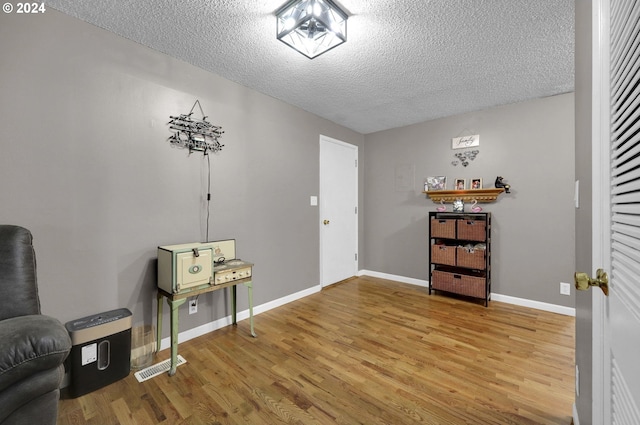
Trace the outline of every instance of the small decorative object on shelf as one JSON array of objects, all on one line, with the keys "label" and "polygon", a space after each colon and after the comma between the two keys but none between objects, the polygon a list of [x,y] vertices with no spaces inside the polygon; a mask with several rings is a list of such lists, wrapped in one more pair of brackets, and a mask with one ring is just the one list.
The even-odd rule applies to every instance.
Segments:
[{"label": "small decorative object on shelf", "polygon": [[434,176],[430,177],[427,177],[425,184],[425,191],[427,191],[444,190],[446,186],[446,176]]},{"label": "small decorative object on shelf", "polygon": [[471,211],[474,213],[478,213],[482,211],[483,210],[482,207],[477,205],[478,202],[475,198],[471,207]]},{"label": "small decorative object on shelf", "polygon": [[464,203],[462,199],[456,199],[453,203],[453,212],[459,213],[463,213],[464,211]]},{"label": "small decorative object on shelf", "polygon": [[444,200],[441,200],[440,202],[440,206],[435,209],[439,212],[445,212],[446,210],[446,205],[444,204]]},{"label": "small decorative object on shelf", "polygon": [[502,176],[498,176],[495,181],[495,187],[498,188],[502,188],[504,189],[506,193],[510,193],[510,188],[511,188],[510,184],[504,183],[503,178]]}]

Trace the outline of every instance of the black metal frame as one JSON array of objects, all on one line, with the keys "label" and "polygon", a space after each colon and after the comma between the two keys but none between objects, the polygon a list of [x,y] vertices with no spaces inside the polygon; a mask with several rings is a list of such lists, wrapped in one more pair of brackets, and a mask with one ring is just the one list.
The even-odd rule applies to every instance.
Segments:
[{"label": "black metal frame", "polygon": [[[438,270],[473,276],[479,273],[485,278],[485,294],[484,301],[485,307],[488,307],[488,302],[491,298],[491,213],[462,213],[440,212],[431,211],[429,214],[429,247],[428,251],[429,259],[429,296],[434,291],[438,291],[455,294],[455,292],[444,291],[439,289],[432,288],[433,274],[433,270]],[[442,240],[466,242],[482,242],[486,244],[485,270],[472,269],[460,266],[448,266],[437,264],[432,262],[431,246],[434,244],[436,240]],[[454,238],[450,238],[432,237],[432,219],[445,219],[486,221],[485,232],[485,241],[475,241],[457,238],[457,225],[456,228],[456,234]],[[456,294],[472,298],[478,298],[460,294]]]}]

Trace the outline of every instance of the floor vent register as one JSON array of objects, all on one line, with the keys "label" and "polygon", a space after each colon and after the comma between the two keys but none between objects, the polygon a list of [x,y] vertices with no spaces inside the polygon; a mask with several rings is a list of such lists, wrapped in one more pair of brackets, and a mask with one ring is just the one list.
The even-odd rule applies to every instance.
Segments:
[{"label": "floor vent register", "polygon": [[[148,367],[139,371],[134,374],[138,382],[143,382],[154,377],[164,373],[168,372],[171,366],[171,359],[168,359],[154,365]],[[178,355],[177,367],[186,363],[186,360],[180,355]]]}]

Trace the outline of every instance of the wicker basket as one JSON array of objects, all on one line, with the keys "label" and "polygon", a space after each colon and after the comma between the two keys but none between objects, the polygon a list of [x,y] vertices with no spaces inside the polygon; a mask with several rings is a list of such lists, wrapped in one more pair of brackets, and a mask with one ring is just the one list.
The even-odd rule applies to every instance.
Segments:
[{"label": "wicker basket", "polygon": [[456,265],[462,267],[480,270],[485,270],[486,266],[485,258],[486,258],[486,249],[475,249],[469,250],[464,247],[457,247],[456,251],[456,256],[457,260]]},{"label": "wicker basket", "polygon": [[456,249],[454,246],[450,246],[438,244],[431,245],[431,262],[433,263],[456,266]]},{"label": "wicker basket", "polygon": [[435,270],[432,272],[431,285],[432,289],[440,290],[484,299],[486,295],[486,288],[485,283],[486,281],[484,277],[477,277],[463,274],[459,274]]},{"label": "wicker basket", "polygon": [[456,219],[441,219],[431,218],[431,238],[449,238],[454,239],[456,236]]},{"label": "wicker basket", "polygon": [[457,239],[480,241],[486,241],[486,221],[482,220],[457,220]]}]

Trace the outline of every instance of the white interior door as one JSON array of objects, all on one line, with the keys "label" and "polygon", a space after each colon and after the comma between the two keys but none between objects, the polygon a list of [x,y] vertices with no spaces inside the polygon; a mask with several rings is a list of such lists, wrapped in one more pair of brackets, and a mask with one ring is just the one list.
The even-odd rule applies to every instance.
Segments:
[{"label": "white interior door", "polygon": [[357,169],[358,147],[324,136],[320,136],[320,269],[320,280],[323,287],[354,276],[357,272],[358,209],[358,174]]},{"label": "white interior door", "polygon": [[610,295],[606,298],[598,289],[594,295],[594,329],[599,335],[594,334],[594,404],[602,404],[594,409],[593,423],[620,425],[640,425],[640,363],[637,356],[640,351],[640,56],[640,2],[624,0],[600,0],[599,7],[601,39],[598,55],[601,66],[596,72],[601,73],[599,93],[602,107],[598,114],[600,122],[597,138],[600,149],[595,154],[600,157],[599,167],[594,167],[594,217],[599,217],[602,227],[598,233],[600,240],[594,240],[594,261],[600,256],[601,262],[593,262],[609,272]]}]

